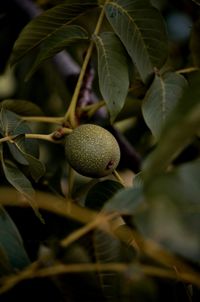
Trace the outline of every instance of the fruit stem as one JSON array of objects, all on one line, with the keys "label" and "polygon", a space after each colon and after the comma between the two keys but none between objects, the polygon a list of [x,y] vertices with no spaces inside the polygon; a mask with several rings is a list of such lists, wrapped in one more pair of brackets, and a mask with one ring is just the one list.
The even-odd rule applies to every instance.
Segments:
[{"label": "fruit stem", "polygon": [[[72,128],[75,128],[77,126],[76,115],[75,116],[76,107],[80,91],[82,86],[83,80],[87,67],[88,64],[90,60],[94,46],[94,42],[95,41],[91,40],[85,56],[81,70],[79,76],[74,93],[72,97],[71,102],[66,113],[64,117],[64,122],[69,120],[70,124],[71,124]],[[104,15],[104,10],[105,4],[109,1],[107,0],[104,5],[99,16],[94,33],[94,35],[98,35],[99,32],[103,21]]]},{"label": "fruit stem", "polygon": [[125,185],[124,181],[116,170],[115,169],[112,173],[117,180],[124,186],[125,186]]}]

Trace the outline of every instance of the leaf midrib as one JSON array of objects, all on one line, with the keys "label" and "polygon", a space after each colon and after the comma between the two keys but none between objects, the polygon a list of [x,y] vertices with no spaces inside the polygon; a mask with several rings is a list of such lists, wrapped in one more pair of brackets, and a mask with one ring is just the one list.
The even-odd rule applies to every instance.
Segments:
[{"label": "leaf midrib", "polygon": [[164,80],[160,77],[159,76],[161,88],[161,96],[162,94],[161,103],[161,110],[162,114],[161,117],[163,122],[165,121],[166,117],[166,93],[165,84]]},{"label": "leaf midrib", "polygon": [[108,57],[107,52],[102,39],[100,36],[96,36],[96,38],[102,48],[102,52],[105,59],[105,64],[107,72],[108,80],[109,83],[112,83],[111,76],[111,74],[108,62],[108,58],[109,56]]}]

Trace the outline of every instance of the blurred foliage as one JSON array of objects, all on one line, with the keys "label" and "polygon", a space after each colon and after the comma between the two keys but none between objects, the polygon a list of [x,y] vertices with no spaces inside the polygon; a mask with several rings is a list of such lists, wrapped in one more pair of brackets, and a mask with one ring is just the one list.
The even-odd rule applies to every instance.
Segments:
[{"label": "blurred foliage", "polygon": [[[199,174],[200,128],[200,14],[199,1],[195,0],[137,0],[89,1],[27,0],[1,0],[0,7],[0,155],[1,160],[0,173],[1,178],[0,197],[0,301],[32,301],[41,300],[71,302],[85,301],[89,302],[126,301],[146,302],[153,301],[196,302],[200,300],[200,247],[199,232],[200,210]],[[102,179],[90,179],[74,172],[66,161],[64,150],[65,136],[72,126],[83,123],[96,123],[106,128],[117,138],[121,151],[121,159],[117,173]],[[130,179],[123,182],[121,177]]]}]

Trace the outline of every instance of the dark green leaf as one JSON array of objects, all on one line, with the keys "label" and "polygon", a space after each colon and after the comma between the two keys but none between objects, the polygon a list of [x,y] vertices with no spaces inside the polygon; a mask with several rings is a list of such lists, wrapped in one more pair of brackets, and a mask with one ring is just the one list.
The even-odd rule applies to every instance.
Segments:
[{"label": "dark green leaf", "polygon": [[128,0],[115,0],[107,3],[105,9],[107,18],[115,31],[120,38],[137,68],[143,81],[146,81],[153,72],[155,67],[159,69],[162,67],[166,60],[168,55],[168,49],[167,36],[164,21],[158,10],[151,6],[150,1],[146,0],[136,0],[132,1]]},{"label": "dark green leaf", "polygon": [[99,84],[101,93],[107,105],[110,115],[112,123],[116,117],[121,110],[124,104],[128,90],[129,85],[129,81],[128,64],[125,52],[122,46],[120,41],[114,33],[109,32],[105,32],[98,36],[94,36],[94,40],[97,48],[98,56],[98,66]]},{"label": "dark green leaf", "polygon": [[64,25],[64,26],[51,35],[51,36],[47,37],[43,43],[39,52],[31,69],[26,77],[26,80],[28,80],[44,61],[50,58],[60,51],[64,49],[65,47],[71,43],[76,42],[82,39],[88,39],[88,35],[86,31],[81,27],[76,25]]},{"label": "dark green leaf", "polygon": [[29,101],[16,99],[7,99],[1,102],[0,103],[0,110],[3,106],[3,108],[13,112],[19,115],[26,116],[42,115],[42,110],[35,104]]},{"label": "dark green leaf", "polygon": [[183,95],[179,101],[176,107],[172,112],[166,122],[162,130],[158,144],[154,151],[150,155],[144,164],[144,177],[147,179],[154,177],[155,174],[158,174],[168,167],[168,166],[175,157],[191,142],[198,133],[200,129],[200,88],[200,74],[197,73],[191,77],[189,84]]},{"label": "dark green leaf", "polygon": [[5,277],[3,276],[8,275],[13,272],[13,269],[10,263],[7,255],[6,252],[2,246],[0,242],[0,277]]},{"label": "dark green leaf", "polygon": [[2,164],[5,175],[7,179],[17,190],[28,198],[28,200],[33,201],[35,193],[31,184],[31,183],[25,176],[18,168],[14,163],[8,160],[2,160]]},{"label": "dark green leaf", "polygon": [[109,199],[119,190],[123,187],[120,183],[115,181],[109,180],[105,180],[94,185],[90,191],[88,193],[86,197],[85,204],[86,206],[90,208],[98,211],[101,210],[105,202]]},{"label": "dark green leaf", "polygon": [[142,187],[138,187],[134,188],[135,187],[131,188],[122,189],[118,192],[105,204],[104,209],[106,211],[116,211],[121,214],[125,214],[132,215],[142,206],[143,206],[144,197],[143,196]]},{"label": "dark green leaf", "polygon": [[47,38],[48,40],[51,36],[55,36],[65,25],[65,27],[73,22],[80,16],[85,13],[90,9],[97,6],[96,2],[87,0],[86,2],[76,2],[72,4],[68,3],[61,4],[54,7],[46,11],[42,14],[34,19],[25,26],[14,45],[13,52],[11,56],[11,64],[14,64],[20,60],[24,55],[36,47],[41,43],[44,43]]},{"label": "dark green leaf", "polygon": [[18,191],[27,199],[34,211],[38,218],[43,222],[44,222],[42,217],[38,210],[37,204],[35,200],[35,192],[30,181],[29,180],[20,170],[13,162],[5,158],[4,159],[4,155],[3,148],[1,148],[1,159],[3,170],[3,171],[8,182]]},{"label": "dark green leaf", "polygon": [[170,173],[160,175],[151,180],[145,188],[145,195],[147,200],[146,207],[143,212],[137,213],[134,216],[134,220],[141,231],[174,252],[191,259],[199,261],[200,253],[200,240],[199,236],[200,222],[200,188],[199,184],[200,174],[200,161],[198,160],[181,166]]},{"label": "dark green leaf", "polygon": [[14,223],[6,211],[1,207],[0,208],[0,247],[2,247],[4,252],[7,257],[7,259],[11,265],[13,269],[22,269],[30,263],[30,261],[26,252],[23,245],[22,239]]},{"label": "dark green leaf", "polygon": [[26,160],[29,166],[29,168],[31,175],[36,182],[43,176],[45,172],[45,168],[43,164],[36,158],[30,154],[26,153],[26,152],[24,149],[24,140],[25,140],[24,136],[18,136],[14,141],[15,145],[20,153]]},{"label": "dark green leaf", "polygon": [[17,147],[16,144],[8,142],[7,143],[7,144],[9,148],[11,154],[14,159],[20,164],[28,166],[28,162],[22,153]]},{"label": "dark green leaf", "polygon": [[158,139],[163,126],[165,123],[167,118],[176,105],[183,93],[183,91],[186,86],[186,81],[184,77],[176,73],[169,72],[162,75],[156,75],[152,84],[150,88],[147,93],[143,103],[142,110],[145,121],[155,137]]},{"label": "dark green leaf", "polygon": [[[0,115],[0,132],[3,136],[14,135],[19,136],[17,135],[22,135],[26,133],[31,133],[31,130],[27,124],[16,114],[15,113],[5,109],[2,107]],[[39,145],[36,139],[23,139],[23,141],[21,141],[21,145],[23,142],[23,148],[27,153],[32,155],[37,158],[38,156],[39,158]],[[26,161],[23,162],[22,158],[15,146],[12,146],[12,143],[8,143],[8,145],[13,156],[19,163],[26,164]]]}]

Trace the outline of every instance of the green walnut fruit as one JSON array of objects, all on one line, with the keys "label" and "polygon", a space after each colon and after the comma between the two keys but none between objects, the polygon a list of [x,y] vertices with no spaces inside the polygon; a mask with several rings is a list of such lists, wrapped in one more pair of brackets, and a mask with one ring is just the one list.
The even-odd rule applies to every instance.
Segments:
[{"label": "green walnut fruit", "polygon": [[67,159],[72,168],[82,175],[90,177],[97,178],[105,176],[111,174],[118,164],[120,159],[120,149],[118,144],[115,138],[110,132],[103,128],[99,126],[91,124],[85,124],[78,127],[71,133],[67,136],[65,146],[65,151]]}]

